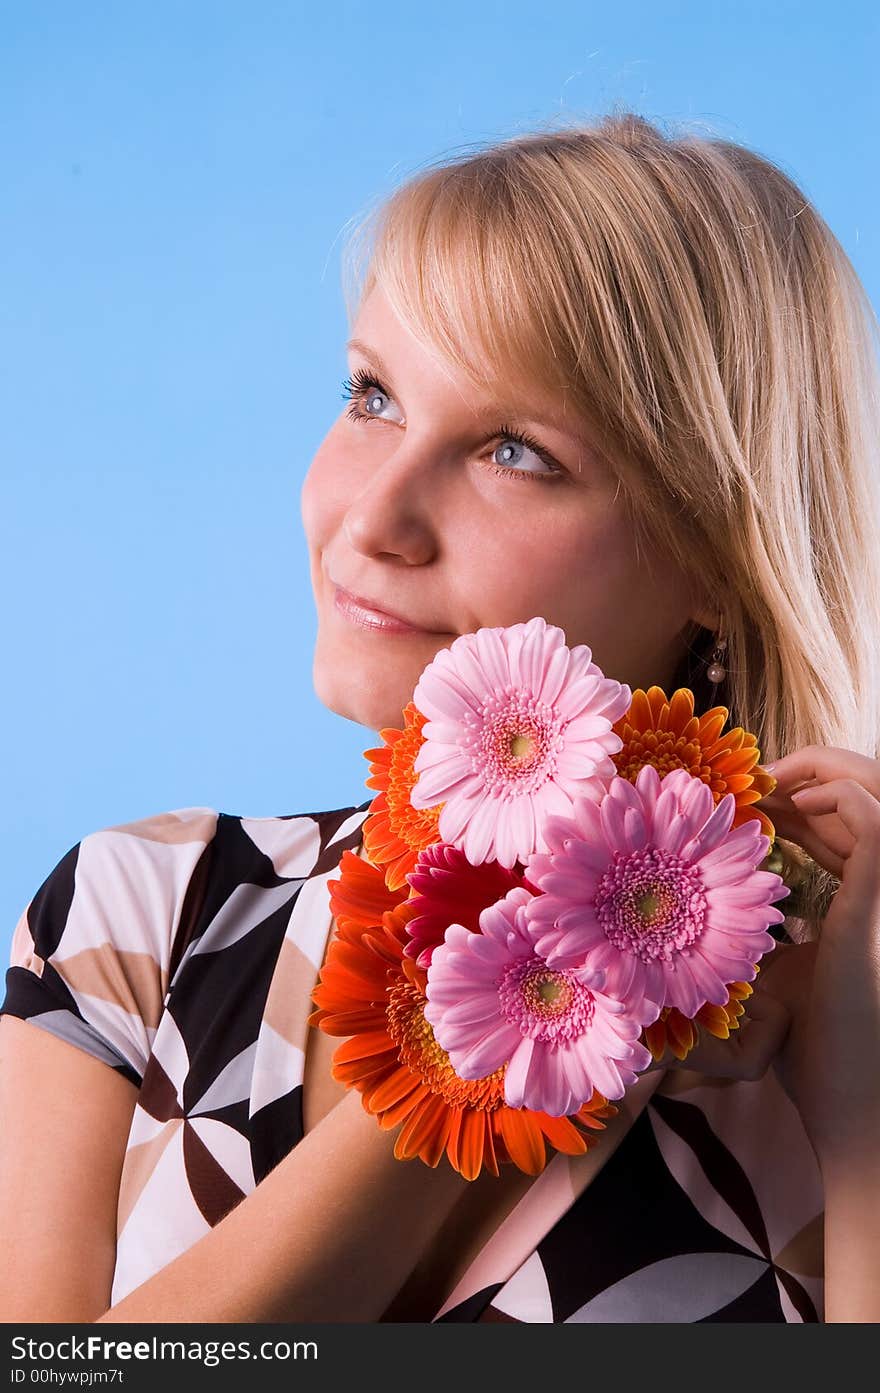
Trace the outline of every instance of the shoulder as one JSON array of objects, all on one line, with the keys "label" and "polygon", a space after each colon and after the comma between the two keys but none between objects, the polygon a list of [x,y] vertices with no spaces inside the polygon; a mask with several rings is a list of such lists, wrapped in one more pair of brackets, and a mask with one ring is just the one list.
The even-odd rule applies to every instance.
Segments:
[{"label": "shoulder", "polygon": [[13,935],[1,1011],[27,1019],[98,1056],[140,1085],[173,982],[192,944],[243,885],[268,889],[332,874],[345,849],[358,846],[371,799],[360,805],[264,817],[242,816],[199,805],[165,810],[87,833],[61,856],[23,910]]},{"label": "shoulder", "polygon": [[[112,825],[88,832],[65,852],[37,889],[16,928],[16,938],[31,937],[38,953],[44,958],[55,952],[62,941],[99,942],[104,928],[112,924],[117,946],[146,947],[142,934],[134,943],[135,923],[144,924],[155,918],[158,907],[176,901],[186,888],[194,868],[215,835],[220,814],[212,808],[188,807],[152,814],[127,823]],[[159,944],[149,932],[146,939],[155,945],[160,958]]]},{"label": "shoulder", "polygon": [[88,832],[61,857],[42,882],[20,916],[12,938],[5,997],[0,1010],[29,1020],[107,1061],[139,1085],[162,1010],[179,929],[189,915],[192,887],[202,886],[220,815],[210,807],[185,807]]},{"label": "shoulder", "polygon": [[344,850],[356,847],[362,839],[362,831],[373,797],[360,804],[268,816],[254,816],[226,813],[220,813],[217,836],[230,869],[237,865],[239,875],[245,877],[254,873],[254,868],[267,859],[274,874],[283,879],[305,879],[335,868]]},{"label": "shoulder", "polygon": [[78,937],[112,942],[115,949],[149,955],[155,960],[163,977],[167,973],[172,941],[191,882],[199,868],[206,869],[221,815],[216,809],[203,806],[190,806],[151,814],[129,822],[108,826],[86,834],[74,850],[76,858],[71,896],[71,912]]}]

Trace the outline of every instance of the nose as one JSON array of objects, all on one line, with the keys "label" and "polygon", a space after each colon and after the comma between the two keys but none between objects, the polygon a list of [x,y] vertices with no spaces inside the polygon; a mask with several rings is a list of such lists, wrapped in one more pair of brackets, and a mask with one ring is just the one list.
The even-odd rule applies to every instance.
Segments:
[{"label": "nose", "polygon": [[444,511],[436,494],[428,482],[436,465],[425,448],[419,451],[403,444],[373,470],[368,482],[348,507],[343,522],[343,533],[353,549],[370,556],[390,555],[402,558],[410,564],[424,564],[436,554],[438,534]]}]

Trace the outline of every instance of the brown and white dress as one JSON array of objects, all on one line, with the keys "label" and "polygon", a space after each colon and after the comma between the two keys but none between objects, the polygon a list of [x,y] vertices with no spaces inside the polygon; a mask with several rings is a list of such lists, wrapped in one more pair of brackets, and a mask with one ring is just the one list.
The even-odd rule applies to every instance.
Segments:
[{"label": "brown and white dress", "polygon": [[[326,882],[337,875],[343,850],[359,851],[370,800],[337,810],[251,818],[195,806],[89,833],[61,858],[22,913],[14,933],[2,1011],[24,1018],[98,1057],[139,1087],[119,1189],[117,1256],[110,1304],[115,1304],[210,1230],[302,1139],[302,1072],[312,995],[332,924]],[[771,1069],[756,1082],[716,1080],[685,1070],[669,1071],[597,1173],[594,1152],[577,1158],[555,1154],[461,1275],[431,1318],[436,1322],[822,1322],[822,1178],[796,1110]]]}]

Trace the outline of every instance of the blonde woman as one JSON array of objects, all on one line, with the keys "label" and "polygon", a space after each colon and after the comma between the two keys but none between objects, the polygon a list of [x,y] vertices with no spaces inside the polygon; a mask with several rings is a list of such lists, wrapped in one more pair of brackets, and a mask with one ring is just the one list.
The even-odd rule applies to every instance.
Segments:
[{"label": "blonde woman", "polygon": [[777,788],[765,801],[793,885],[782,942],[765,963],[739,1029],[643,1075],[586,1155],[554,1155],[537,1178],[512,1166],[467,1182],[449,1166],[394,1159],[394,1139],[330,1073],[338,1039],[306,1026],[318,970],[335,935],[326,892],[344,850],[360,851],[368,805],[258,819],[191,806],[89,834],[66,854],[28,905],[16,929],[0,1031],[0,1220],[6,1247],[18,1256],[0,1279],[6,1321],[868,1321],[880,1318],[880,1224],[876,1157],[880,1152],[880,702],[880,487],[877,370],[871,309],[841,246],[789,176],[735,143],[664,131],[629,113],[588,125],[534,132],[419,172],[369,218],[357,273],[345,407],[321,444],[302,489],[302,508],[318,617],[314,686],[328,708],[375,731],[397,726],[421,669],[458,634],[543,616],[630,687],[693,688],[698,712],[722,704],[776,765]]}]

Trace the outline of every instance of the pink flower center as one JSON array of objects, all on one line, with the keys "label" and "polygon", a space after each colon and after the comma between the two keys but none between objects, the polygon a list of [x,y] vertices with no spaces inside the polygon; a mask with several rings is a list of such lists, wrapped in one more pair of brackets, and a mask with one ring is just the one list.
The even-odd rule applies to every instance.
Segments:
[{"label": "pink flower center", "polygon": [[648,847],[627,856],[615,851],[610,867],[600,880],[595,899],[596,912],[607,938],[617,949],[633,953],[646,963],[658,960],[669,962],[674,954],[690,946],[703,931],[707,901],[698,867],[681,860],[676,854],[657,847]]},{"label": "pink flower center", "polygon": [[534,956],[516,960],[505,968],[499,986],[499,1002],[502,1013],[508,1022],[517,1026],[523,1035],[546,1042],[563,1042],[579,1038],[590,1027],[595,1009],[594,995],[568,971],[549,968],[543,958]]},{"label": "pink flower center", "polygon": [[486,696],[480,715],[470,713],[461,718],[464,729],[462,745],[471,752],[475,769],[479,770],[487,791],[498,797],[512,797],[534,793],[556,770],[556,753],[562,749],[564,723],[551,706],[534,698],[530,693],[510,687],[504,691]]}]

